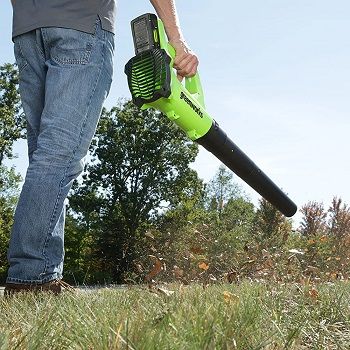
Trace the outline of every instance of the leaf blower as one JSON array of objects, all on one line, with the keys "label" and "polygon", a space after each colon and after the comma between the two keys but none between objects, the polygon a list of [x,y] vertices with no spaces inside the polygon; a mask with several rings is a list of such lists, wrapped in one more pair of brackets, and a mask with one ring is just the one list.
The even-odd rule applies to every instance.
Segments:
[{"label": "leaf blower", "polygon": [[125,72],[128,78],[128,83],[133,101],[140,109],[154,108],[160,111],[181,128],[188,136],[192,140],[198,143],[213,154],[238,176],[286,216],[291,217],[296,213],[297,207],[279,187],[232,141],[228,137],[218,124],[208,113],[205,108],[203,92],[198,72],[194,77],[186,78],[184,84],[178,80],[172,65],[176,54],[174,49],[168,42],[162,21],[153,14],[147,13],[132,20],[131,25],[136,56],[130,59],[125,67]]}]

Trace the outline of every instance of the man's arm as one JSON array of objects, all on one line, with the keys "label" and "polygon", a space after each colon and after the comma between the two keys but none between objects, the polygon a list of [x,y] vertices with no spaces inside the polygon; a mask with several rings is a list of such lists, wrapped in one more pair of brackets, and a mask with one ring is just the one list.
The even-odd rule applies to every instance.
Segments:
[{"label": "man's arm", "polygon": [[177,70],[178,76],[183,77],[187,76],[189,77],[195,75],[199,63],[198,59],[196,55],[188,46],[183,37],[180,26],[176,10],[175,4],[175,0],[150,0],[158,15],[164,24],[165,30],[167,34],[170,44],[175,48],[176,52],[176,56],[174,62],[174,68]]}]

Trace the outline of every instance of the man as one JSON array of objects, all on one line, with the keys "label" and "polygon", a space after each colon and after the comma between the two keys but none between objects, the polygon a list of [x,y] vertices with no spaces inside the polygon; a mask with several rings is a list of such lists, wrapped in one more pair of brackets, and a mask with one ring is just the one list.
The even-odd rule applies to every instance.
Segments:
[{"label": "man", "polygon": [[[26,115],[29,163],[25,180],[16,210],[8,254],[9,268],[5,294],[9,295],[21,291],[51,291],[58,294],[65,286],[62,278],[64,246],[65,200],[73,181],[83,170],[83,160],[87,152],[99,119],[103,103],[109,92],[113,72],[115,0],[12,0],[13,10],[13,32],[14,50],[20,78],[19,86],[24,111]],[[150,0],[158,15],[164,23],[169,40],[176,50],[175,67],[179,77],[192,76],[196,73],[198,59],[185,42],[179,26],[174,0]]]}]

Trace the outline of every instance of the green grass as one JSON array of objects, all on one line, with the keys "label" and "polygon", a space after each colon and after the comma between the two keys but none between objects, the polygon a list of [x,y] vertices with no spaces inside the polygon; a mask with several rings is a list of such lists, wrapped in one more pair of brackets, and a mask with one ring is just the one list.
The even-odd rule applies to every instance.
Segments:
[{"label": "green grass", "polygon": [[323,284],[314,288],[293,284],[287,285],[251,282],[245,282],[239,285],[220,284],[207,286],[195,285],[186,286],[172,285],[165,287],[175,292],[170,295],[158,292],[154,293],[142,287],[134,287],[126,290],[104,289],[88,292],[80,292],[76,296],[68,295],[55,296],[47,295],[36,296],[24,295],[8,299],[0,297],[0,349],[172,349],[239,349],[243,350],[274,349],[350,349],[350,283]]}]

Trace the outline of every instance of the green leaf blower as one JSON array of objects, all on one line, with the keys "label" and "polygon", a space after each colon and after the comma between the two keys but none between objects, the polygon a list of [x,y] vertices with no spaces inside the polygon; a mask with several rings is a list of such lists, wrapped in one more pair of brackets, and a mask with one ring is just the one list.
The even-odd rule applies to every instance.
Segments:
[{"label": "green leaf blower", "polygon": [[255,164],[236,144],[231,141],[217,123],[208,113],[205,109],[203,93],[198,72],[193,78],[186,78],[184,84],[179,81],[173,68],[173,63],[175,56],[175,50],[168,42],[162,21],[153,14],[145,14],[138,17],[131,22],[132,31],[136,56],[129,60],[125,67],[125,72],[128,78],[128,83],[132,96],[133,102],[142,109],[155,108],[163,113],[186,133],[190,139],[200,144],[214,155],[230,169],[285,215],[291,217],[296,213],[297,207],[280,188],[275,185],[267,175],[258,168]]}]

